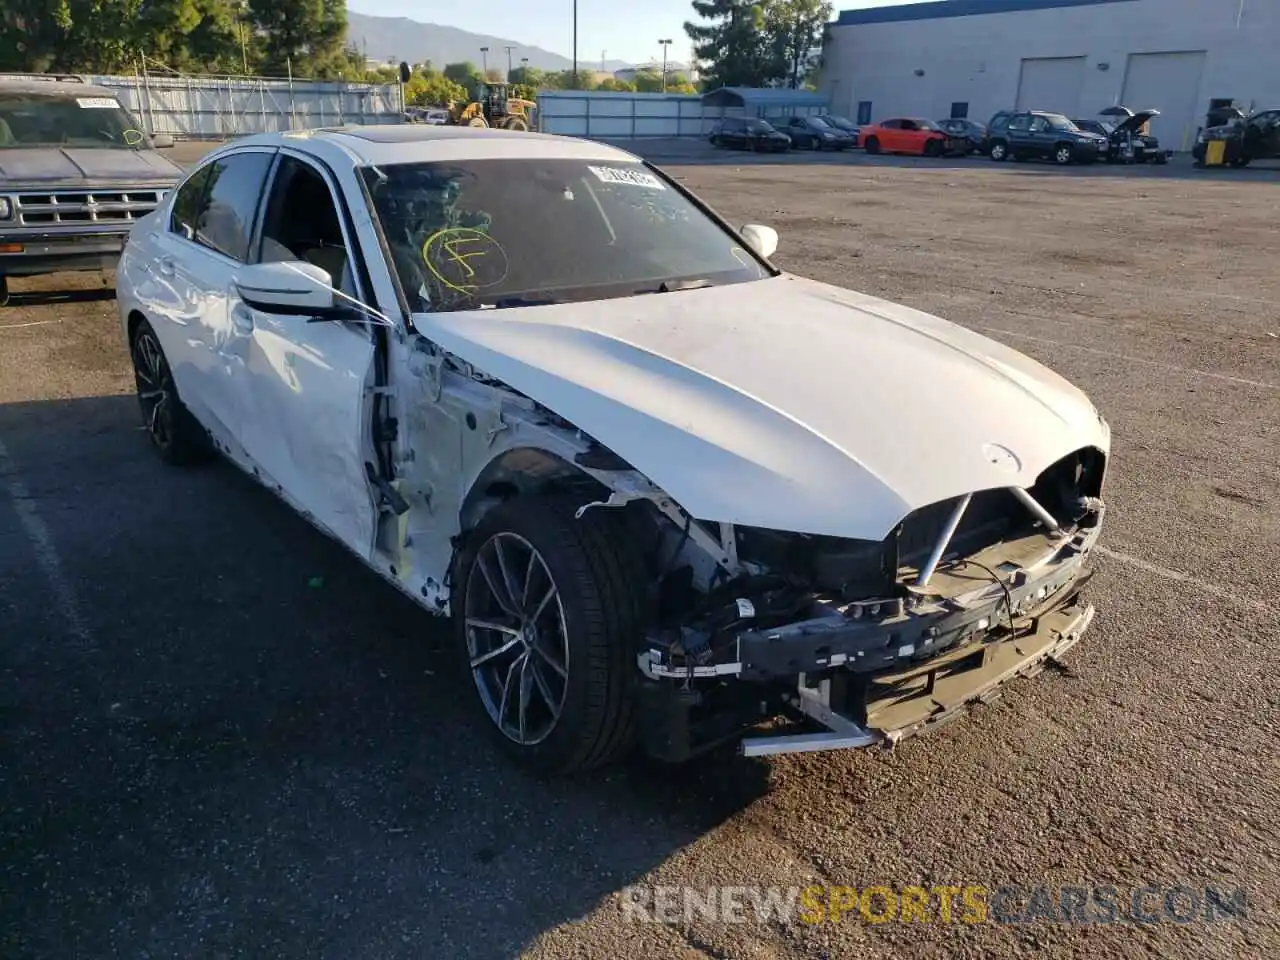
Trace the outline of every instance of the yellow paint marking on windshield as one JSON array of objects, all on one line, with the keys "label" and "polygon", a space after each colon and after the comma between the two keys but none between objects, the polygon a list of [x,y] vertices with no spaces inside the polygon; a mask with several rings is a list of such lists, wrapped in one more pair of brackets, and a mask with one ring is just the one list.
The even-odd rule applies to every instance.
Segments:
[{"label": "yellow paint marking on windshield", "polygon": [[[437,281],[449,289],[464,294],[471,294],[482,288],[500,283],[506,276],[508,265],[505,251],[494,238],[475,228],[451,227],[437,231],[424,242],[421,252],[423,261]],[[496,261],[494,276],[482,282],[473,282],[481,270],[489,273],[487,260]]]},{"label": "yellow paint marking on windshield", "polygon": [[136,146],[144,141],[145,135],[139,130],[131,128],[123,131],[122,137],[126,145],[131,146]]}]

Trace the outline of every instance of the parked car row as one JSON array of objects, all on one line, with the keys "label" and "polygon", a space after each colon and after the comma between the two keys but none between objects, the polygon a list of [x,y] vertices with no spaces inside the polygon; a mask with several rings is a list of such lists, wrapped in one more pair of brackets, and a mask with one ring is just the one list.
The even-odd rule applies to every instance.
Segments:
[{"label": "parked car row", "polygon": [[[997,162],[1043,159],[1062,165],[1102,161],[1116,163],[1166,163],[1172,152],[1161,147],[1158,139],[1149,133],[1150,121],[1161,114],[1153,109],[1135,111],[1121,105],[1104,109],[1095,119],[1075,119],[1056,112],[1033,110],[997,112],[986,125],[960,117],[936,121],[915,117],[895,117],[860,126],[842,117],[824,116],[789,117],[775,124],[758,118],[725,118],[710,134],[711,145],[778,152],[791,149],[842,150],[857,146],[872,155],[884,153],[940,157],[966,156],[980,152]],[[1261,129],[1274,130],[1276,149],[1280,153],[1280,110],[1273,119],[1250,134],[1250,143],[1260,144],[1269,137],[1261,135]],[[1246,155],[1247,150],[1234,150],[1232,157]]]},{"label": "parked car row", "polygon": [[1197,141],[1193,148],[1193,157],[1198,167],[1215,163],[1210,157],[1210,144],[1221,143],[1222,154],[1217,162],[1239,168],[1247,166],[1256,159],[1280,159],[1280,109],[1269,109],[1248,114],[1232,106],[1216,117],[1211,113],[1209,121],[1197,136]]}]

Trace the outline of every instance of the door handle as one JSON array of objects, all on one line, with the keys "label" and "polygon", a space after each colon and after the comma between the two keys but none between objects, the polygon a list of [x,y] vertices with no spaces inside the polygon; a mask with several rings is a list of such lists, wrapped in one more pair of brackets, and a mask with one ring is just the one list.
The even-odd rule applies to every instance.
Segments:
[{"label": "door handle", "polygon": [[231,318],[233,330],[237,334],[246,336],[252,334],[255,325],[252,314],[244,304],[238,304],[231,310]]},{"label": "door handle", "polygon": [[158,272],[162,275],[172,277],[175,272],[175,265],[173,260],[167,257],[162,257],[157,259],[157,264]]}]

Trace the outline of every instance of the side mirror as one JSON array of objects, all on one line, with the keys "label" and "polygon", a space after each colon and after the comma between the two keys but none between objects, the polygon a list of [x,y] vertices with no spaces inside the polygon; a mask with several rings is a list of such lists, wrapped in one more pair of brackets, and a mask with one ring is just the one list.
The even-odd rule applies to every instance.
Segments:
[{"label": "side mirror", "polygon": [[748,224],[741,227],[740,232],[749,247],[760,256],[767,259],[775,253],[778,247],[779,239],[778,233],[772,227],[756,224]]},{"label": "side mirror", "polygon": [[236,275],[234,281],[238,293],[247,306],[265,313],[323,319],[329,319],[337,313],[332,277],[326,270],[305,261],[276,261],[244,266]]},{"label": "side mirror", "polygon": [[151,137],[152,146],[157,149],[172,149],[175,145],[173,137],[167,134],[158,134]]}]

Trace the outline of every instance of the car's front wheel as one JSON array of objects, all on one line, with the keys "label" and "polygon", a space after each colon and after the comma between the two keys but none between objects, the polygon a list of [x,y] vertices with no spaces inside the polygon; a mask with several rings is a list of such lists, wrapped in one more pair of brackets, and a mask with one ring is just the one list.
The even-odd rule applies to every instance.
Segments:
[{"label": "car's front wheel", "polygon": [[1059,165],[1069,165],[1074,160],[1074,152],[1072,147],[1067,144],[1060,144],[1055,148],[1054,155],[1055,162]]},{"label": "car's front wheel", "polygon": [[130,345],[136,388],[144,426],[152,443],[166,463],[177,466],[196,465],[207,461],[215,453],[208,434],[181,401],[167,360],[154,331],[148,321],[141,319],[134,326]]},{"label": "car's front wheel", "polygon": [[6,276],[0,275],[0,307],[7,306],[10,298],[10,293]]},{"label": "car's front wheel", "polygon": [[873,136],[867,139],[865,145],[865,152],[874,155],[879,154],[881,150],[879,139]]},{"label": "car's front wheel", "polygon": [[996,141],[991,146],[989,154],[991,160],[998,162],[1003,162],[1009,157],[1008,145],[1002,141]]},{"label": "car's front wheel", "polygon": [[597,767],[620,757],[633,744],[637,644],[641,631],[642,564],[610,509],[594,507],[575,520],[578,498],[516,498],[492,510],[469,537],[456,566],[453,614],[465,671],[485,716],[503,748],[520,762],[542,773],[565,773]]}]

